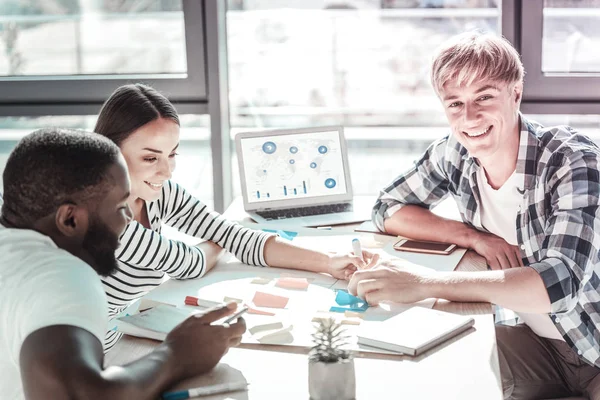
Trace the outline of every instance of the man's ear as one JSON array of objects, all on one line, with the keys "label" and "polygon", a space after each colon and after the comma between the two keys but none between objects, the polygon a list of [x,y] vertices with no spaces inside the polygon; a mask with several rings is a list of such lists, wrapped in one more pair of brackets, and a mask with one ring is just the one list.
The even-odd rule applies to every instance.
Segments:
[{"label": "man's ear", "polygon": [[523,89],[523,84],[521,81],[520,83],[516,83],[513,90],[513,93],[515,97],[515,103],[519,106],[522,99]]},{"label": "man's ear", "polygon": [[83,237],[88,230],[89,222],[89,214],[87,209],[78,206],[72,203],[67,203],[60,206],[57,210],[55,216],[55,221],[57,229],[66,237]]}]

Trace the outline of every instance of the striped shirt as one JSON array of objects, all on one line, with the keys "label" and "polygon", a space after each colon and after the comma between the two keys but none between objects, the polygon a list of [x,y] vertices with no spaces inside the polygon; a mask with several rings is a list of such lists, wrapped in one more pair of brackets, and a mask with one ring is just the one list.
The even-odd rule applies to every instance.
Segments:
[{"label": "striped shirt", "polygon": [[[151,229],[146,229],[136,221],[132,221],[127,227],[120,239],[121,245],[117,250],[118,270],[112,275],[102,279],[109,305],[109,318],[113,318],[135,300],[143,296],[162,282],[166,274],[173,279],[193,279],[202,277],[205,272],[205,254],[200,248],[169,239],[161,235],[162,222],[188,235],[214,242],[231,253],[244,263],[256,266],[267,266],[264,257],[264,244],[271,234],[249,229],[228,220],[215,211],[210,211],[207,206],[195,198],[174,182],[168,181],[163,185],[161,198],[145,204]],[[105,343],[105,351],[109,350],[122,335],[115,331],[108,331]]]},{"label": "striped shirt", "polygon": [[[586,137],[565,126],[546,128],[521,116],[520,142],[516,168],[517,180],[523,187],[518,190],[523,196],[515,222],[518,243],[524,265],[536,269],[545,284],[551,304],[550,317],[565,341],[589,364],[600,367],[600,209],[600,149]],[[407,204],[415,204],[429,209],[451,194],[458,206],[463,222],[479,230],[484,230],[481,223],[481,200],[477,182],[477,173],[481,168],[453,136],[435,141],[418,162],[382,191],[373,211],[373,220],[379,230],[384,230],[384,221]],[[500,323],[505,318],[499,313]]]}]

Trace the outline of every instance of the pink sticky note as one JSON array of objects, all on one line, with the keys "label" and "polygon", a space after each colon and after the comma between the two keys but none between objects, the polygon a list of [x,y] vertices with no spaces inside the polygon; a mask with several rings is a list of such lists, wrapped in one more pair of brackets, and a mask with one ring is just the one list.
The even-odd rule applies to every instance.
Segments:
[{"label": "pink sticky note", "polygon": [[289,289],[294,289],[303,290],[307,289],[309,284],[306,278],[300,278],[282,277],[277,280],[276,285],[278,287]]},{"label": "pink sticky note", "polygon": [[287,304],[289,299],[286,297],[271,294],[257,291],[254,296],[253,301],[254,305],[259,307],[280,308],[284,308]]},{"label": "pink sticky note", "polygon": [[274,316],[275,314],[276,313],[261,310],[250,307],[248,307],[248,314],[264,315],[269,316]]}]

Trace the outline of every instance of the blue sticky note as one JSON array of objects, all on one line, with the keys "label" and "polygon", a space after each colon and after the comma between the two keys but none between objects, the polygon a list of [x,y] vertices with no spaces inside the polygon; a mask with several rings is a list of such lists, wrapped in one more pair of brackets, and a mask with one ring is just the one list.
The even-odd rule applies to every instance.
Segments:
[{"label": "blue sticky note", "polygon": [[346,306],[332,306],[329,311],[332,312],[336,312],[343,313],[347,311],[358,312],[365,312],[369,307],[368,303],[365,302],[360,305]]},{"label": "blue sticky note", "polygon": [[297,232],[281,230],[263,229],[261,229],[265,232],[274,233],[283,238],[287,240],[288,240],[292,241],[294,237],[295,237],[299,234]]},{"label": "blue sticky note", "polygon": [[336,298],[335,300],[338,305],[344,306],[349,305],[353,305],[359,303],[364,303],[366,302],[362,299],[358,297],[352,295],[346,291],[344,290],[338,290],[337,293]]},{"label": "blue sticky note", "polygon": [[347,311],[362,312],[369,308],[368,303],[364,300],[358,297],[352,295],[347,292],[348,291],[342,290],[337,291],[335,302],[336,301],[337,305],[330,308],[330,312],[343,312]]}]

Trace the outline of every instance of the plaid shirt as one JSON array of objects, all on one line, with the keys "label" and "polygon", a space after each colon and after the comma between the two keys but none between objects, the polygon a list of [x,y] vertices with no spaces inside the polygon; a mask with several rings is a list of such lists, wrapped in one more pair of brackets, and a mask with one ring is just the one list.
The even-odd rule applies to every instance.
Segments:
[{"label": "plaid shirt", "polygon": [[[524,195],[515,223],[523,264],[535,269],[541,277],[547,289],[551,304],[550,317],[567,343],[588,363],[600,367],[600,212],[599,208],[600,188],[600,149],[586,137],[578,134],[568,126],[546,128],[521,116],[521,131],[516,173],[523,187],[518,190]],[[439,203],[448,195],[452,195],[458,206],[463,222],[479,230],[485,231],[481,224],[480,197],[476,176],[480,167],[457,140],[451,136],[434,142],[412,168],[397,178],[382,191],[373,210],[372,218],[378,229],[384,231],[384,221],[406,204],[415,204],[429,209]]]}]

